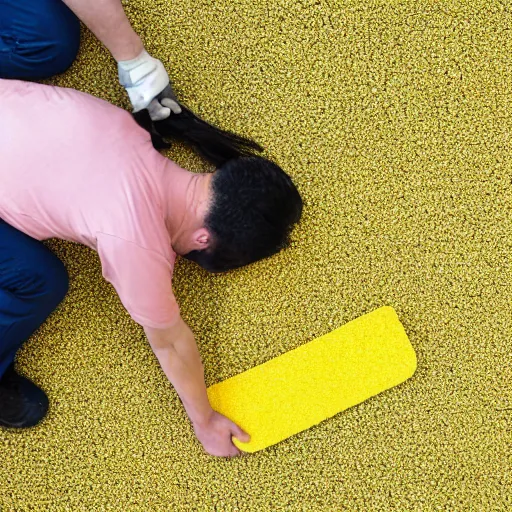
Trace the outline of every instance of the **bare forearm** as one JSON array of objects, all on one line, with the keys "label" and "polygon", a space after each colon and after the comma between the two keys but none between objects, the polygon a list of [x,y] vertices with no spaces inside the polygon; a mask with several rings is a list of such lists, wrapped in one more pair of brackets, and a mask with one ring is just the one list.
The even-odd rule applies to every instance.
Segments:
[{"label": "bare forearm", "polygon": [[77,16],[96,36],[109,50],[114,58],[118,61],[130,60],[138,56],[143,51],[143,45],[139,37],[133,29],[125,13],[120,0],[62,0]]},{"label": "bare forearm", "polygon": [[152,349],[157,357],[164,372],[178,393],[193,424],[194,432],[206,451],[212,455],[221,456],[232,456],[237,455],[241,452],[233,443],[233,435],[243,442],[250,442],[250,436],[237,425],[227,418],[212,409],[209,402],[205,385],[203,367],[194,337],[190,329],[180,316],[171,328],[163,329],[155,329],[146,327],[145,331]]},{"label": "bare forearm", "polygon": [[166,337],[163,333],[156,342],[154,333],[146,331],[154,352],[165,374],[177,392],[191,421],[195,424],[200,424],[206,422],[213,412],[207,396],[203,367],[198,349],[191,331],[182,320],[182,325]]}]

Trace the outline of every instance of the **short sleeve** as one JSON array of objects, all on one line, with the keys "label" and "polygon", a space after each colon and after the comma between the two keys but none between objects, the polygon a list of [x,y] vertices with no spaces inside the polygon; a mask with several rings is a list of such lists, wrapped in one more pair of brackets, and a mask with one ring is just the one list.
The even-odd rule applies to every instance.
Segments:
[{"label": "short sleeve", "polygon": [[179,308],[174,296],[172,288],[172,277],[174,260],[170,261],[157,252],[142,247],[132,242],[111,235],[100,233],[97,237],[97,250],[101,261],[103,277],[114,286],[122,303],[133,319],[142,326],[159,329],[168,327],[173,324],[179,314]]}]

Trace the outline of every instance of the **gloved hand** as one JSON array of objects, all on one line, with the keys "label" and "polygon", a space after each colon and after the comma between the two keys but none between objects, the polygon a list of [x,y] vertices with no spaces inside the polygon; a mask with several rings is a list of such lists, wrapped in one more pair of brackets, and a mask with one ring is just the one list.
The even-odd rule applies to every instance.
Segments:
[{"label": "gloved hand", "polygon": [[120,83],[126,88],[133,107],[133,112],[137,112],[145,108],[148,109],[151,119],[155,121],[166,119],[172,113],[179,114],[181,110],[171,86],[168,75],[161,61],[152,57],[144,50],[139,56],[131,60],[118,62],[118,73]]}]

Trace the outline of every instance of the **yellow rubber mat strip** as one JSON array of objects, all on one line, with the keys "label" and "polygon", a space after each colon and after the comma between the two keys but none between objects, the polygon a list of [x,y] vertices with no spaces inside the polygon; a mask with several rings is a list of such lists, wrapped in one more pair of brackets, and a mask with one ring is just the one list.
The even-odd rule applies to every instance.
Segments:
[{"label": "yellow rubber mat strip", "polygon": [[213,408],[236,423],[251,435],[251,441],[247,443],[234,442],[241,450],[248,452],[255,452],[277,443],[375,395],[395,386],[412,376],[416,368],[416,355],[394,309],[390,307],[382,307],[314,340],[256,367],[208,388],[208,395]]}]

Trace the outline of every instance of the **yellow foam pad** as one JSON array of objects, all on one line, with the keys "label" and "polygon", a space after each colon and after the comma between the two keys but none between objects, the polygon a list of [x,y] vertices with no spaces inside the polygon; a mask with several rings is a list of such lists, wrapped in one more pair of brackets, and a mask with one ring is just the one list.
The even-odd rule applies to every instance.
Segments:
[{"label": "yellow foam pad", "polygon": [[249,444],[234,440],[237,447],[246,452],[255,452],[279,442],[371,397],[403,382],[414,374],[416,367],[416,355],[393,308],[382,307],[314,340],[256,367],[208,388],[208,397],[213,408],[236,423],[252,436]]}]

